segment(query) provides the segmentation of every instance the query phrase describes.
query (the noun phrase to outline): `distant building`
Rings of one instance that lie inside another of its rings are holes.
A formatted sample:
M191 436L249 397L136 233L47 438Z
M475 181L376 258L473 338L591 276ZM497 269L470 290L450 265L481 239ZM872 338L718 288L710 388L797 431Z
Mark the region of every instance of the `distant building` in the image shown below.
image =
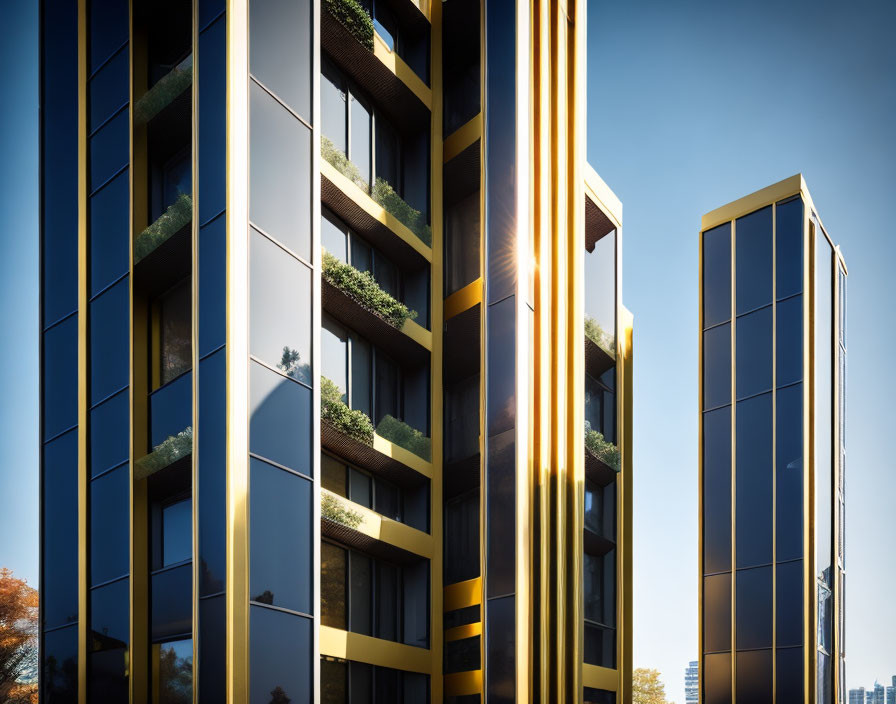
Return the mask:
M849 704L865 704L865 691L864 686L856 689L849 689Z
M893 684L895 685L886 687L886 704L896 704L896 683ZM893 677L894 681L896 681L896 676Z
M875 681L873 691L871 690L867 691L866 696L866 704L885 704L885 696L886 694L884 686Z
M699 661L690 661L685 673L685 700L686 704L695 704L698 702L699 688Z

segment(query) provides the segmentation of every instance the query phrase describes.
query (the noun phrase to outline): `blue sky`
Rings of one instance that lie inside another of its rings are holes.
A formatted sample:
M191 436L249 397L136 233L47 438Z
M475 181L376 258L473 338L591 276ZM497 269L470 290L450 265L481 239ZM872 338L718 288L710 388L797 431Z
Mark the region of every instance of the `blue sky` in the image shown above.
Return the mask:
M671 698L682 704L684 667L697 653L697 235L701 214L797 172L803 173L825 226L842 249L849 268L848 470L847 479L847 685L852 688L896 675L896 615L892 595L896 578L892 498L896 492L896 475L889 449L896 381L890 359L896 339L896 279L890 271L896 259L896 242L888 216L896 191L896 44L892 41L896 4L863 0L838 4L827 0L658 2L589 0L588 159L624 203L624 302L635 314L635 600L634 665L661 669Z

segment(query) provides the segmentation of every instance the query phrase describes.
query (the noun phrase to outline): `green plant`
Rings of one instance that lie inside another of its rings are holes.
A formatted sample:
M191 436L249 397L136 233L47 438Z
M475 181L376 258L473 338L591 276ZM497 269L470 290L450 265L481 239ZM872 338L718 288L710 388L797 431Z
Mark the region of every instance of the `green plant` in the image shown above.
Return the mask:
M585 427L585 441L586 449L593 455L616 472L620 472L620 452L617 446L604 438L603 434L591 428L590 423L586 420Z
M281 361L276 364L277 368L284 372L287 376L310 383L310 379L311 369L309 364L300 362L300 352L285 345L282 352Z
M192 55L190 55L150 88L134 105L134 119L136 124L144 124L150 121L179 96L192 82Z
M324 8L336 19L369 51L373 51L374 43L373 33L374 29L372 20L368 12L355 0L324 0Z
M431 246L432 239L431 228L426 222L424 214L408 205L394 190L388 182L381 178L377 177L374 184L372 195L373 200L379 204L388 212L410 229L416 236L428 246Z
M427 461L431 461L431 439L427 437L417 430L390 415L385 415L375 429L378 435L406 449Z
M189 426L175 436L170 436L161 443L153 448L152 452L140 458L135 462L136 468L142 474L146 476L162 469L182 458L192 453L193 445L193 428Z
M369 195L370 189L369 184L362 176L356 165L351 162L343 151L337 149L328 137L321 135L321 153L322 157L342 174Z
M362 514L346 507L341 501L331 494L322 491L321 500L321 516L327 519L344 525L350 528L356 528L363 522L364 518Z
M343 392L334 382L326 377L321 377L321 419L329 424L340 432L368 445L373 445L373 426L369 417L360 410L350 409L343 400Z
M615 358L615 341L614 336L604 330L597 320L590 315L586 315L585 320L585 335L595 343L599 347L612 357Z
M406 320L417 318L417 312L410 310L402 303L383 290L369 272L361 272L328 252L324 252L322 274L326 280L363 306L400 330Z
M181 193L159 218L139 234L134 243L134 249L135 263L139 261L150 253L177 232L192 221L192 199L189 194Z

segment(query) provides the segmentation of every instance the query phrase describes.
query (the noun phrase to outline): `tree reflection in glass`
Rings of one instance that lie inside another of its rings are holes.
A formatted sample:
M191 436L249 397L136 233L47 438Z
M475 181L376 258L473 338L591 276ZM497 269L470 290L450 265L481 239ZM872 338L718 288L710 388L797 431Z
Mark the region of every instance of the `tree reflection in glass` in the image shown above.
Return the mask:
M158 704L191 704L193 699L192 692L192 669L193 655L192 638L158 644L157 649L158 665Z

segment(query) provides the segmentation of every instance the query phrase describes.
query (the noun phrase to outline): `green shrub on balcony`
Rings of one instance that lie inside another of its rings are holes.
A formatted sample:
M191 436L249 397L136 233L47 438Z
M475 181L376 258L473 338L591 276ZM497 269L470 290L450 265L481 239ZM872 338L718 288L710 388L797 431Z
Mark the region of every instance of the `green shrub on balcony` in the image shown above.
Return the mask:
M615 340L614 336L604 330L597 320L590 315L586 315L585 322L585 335L610 356L615 359Z
M341 524L353 529L358 527L363 522L364 518L362 514L346 507L340 500L331 494L322 491L321 498L321 516L327 519Z
M189 87L192 83L192 55L190 55L150 88L134 105L134 118L136 125L147 123L160 113Z
M326 377L321 377L321 419L331 425L334 429L365 444L373 446L373 426L369 417L360 410L350 409L343 400L343 392L334 382Z
M190 426L174 436L170 436L164 441L153 448L152 452L138 459L135 463L135 468L139 474L145 477L168 466L192 453L193 439L192 427Z
M427 461L431 461L431 439L427 437L417 430L390 415L385 415L376 428L377 434L395 444L413 453Z
M324 252L322 275L330 283L368 310L400 330L407 319L417 318L417 312L408 309L405 305L383 290L369 272L361 272L328 252Z
M191 222L193 206L191 195L182 193L177 198L158 219L140 233L137 237L134 244L134 252L135 262L138 262L176 233Z
M337 20L369 51L373 51L374 45L374 28L372 20L368 12L355 0L324 0L323 6Z
M378 177L375 181L372 194L373 200L379 204L388 212L410 229L418 238L428 246L431 246L432 240L431 227L427 224L425 215L409 205L397 194L389 183L383 179Z
M603 434L591 428L590 423L586 420L585 427L585 441L586 449L594 456L616 472L620 472L620 452L617 446L604 438Z
M361 175L356 165L351 162L343 151L337 149L333 143L326 136L321 136L321 156L338 171L369 195L370 189L369 184Z

